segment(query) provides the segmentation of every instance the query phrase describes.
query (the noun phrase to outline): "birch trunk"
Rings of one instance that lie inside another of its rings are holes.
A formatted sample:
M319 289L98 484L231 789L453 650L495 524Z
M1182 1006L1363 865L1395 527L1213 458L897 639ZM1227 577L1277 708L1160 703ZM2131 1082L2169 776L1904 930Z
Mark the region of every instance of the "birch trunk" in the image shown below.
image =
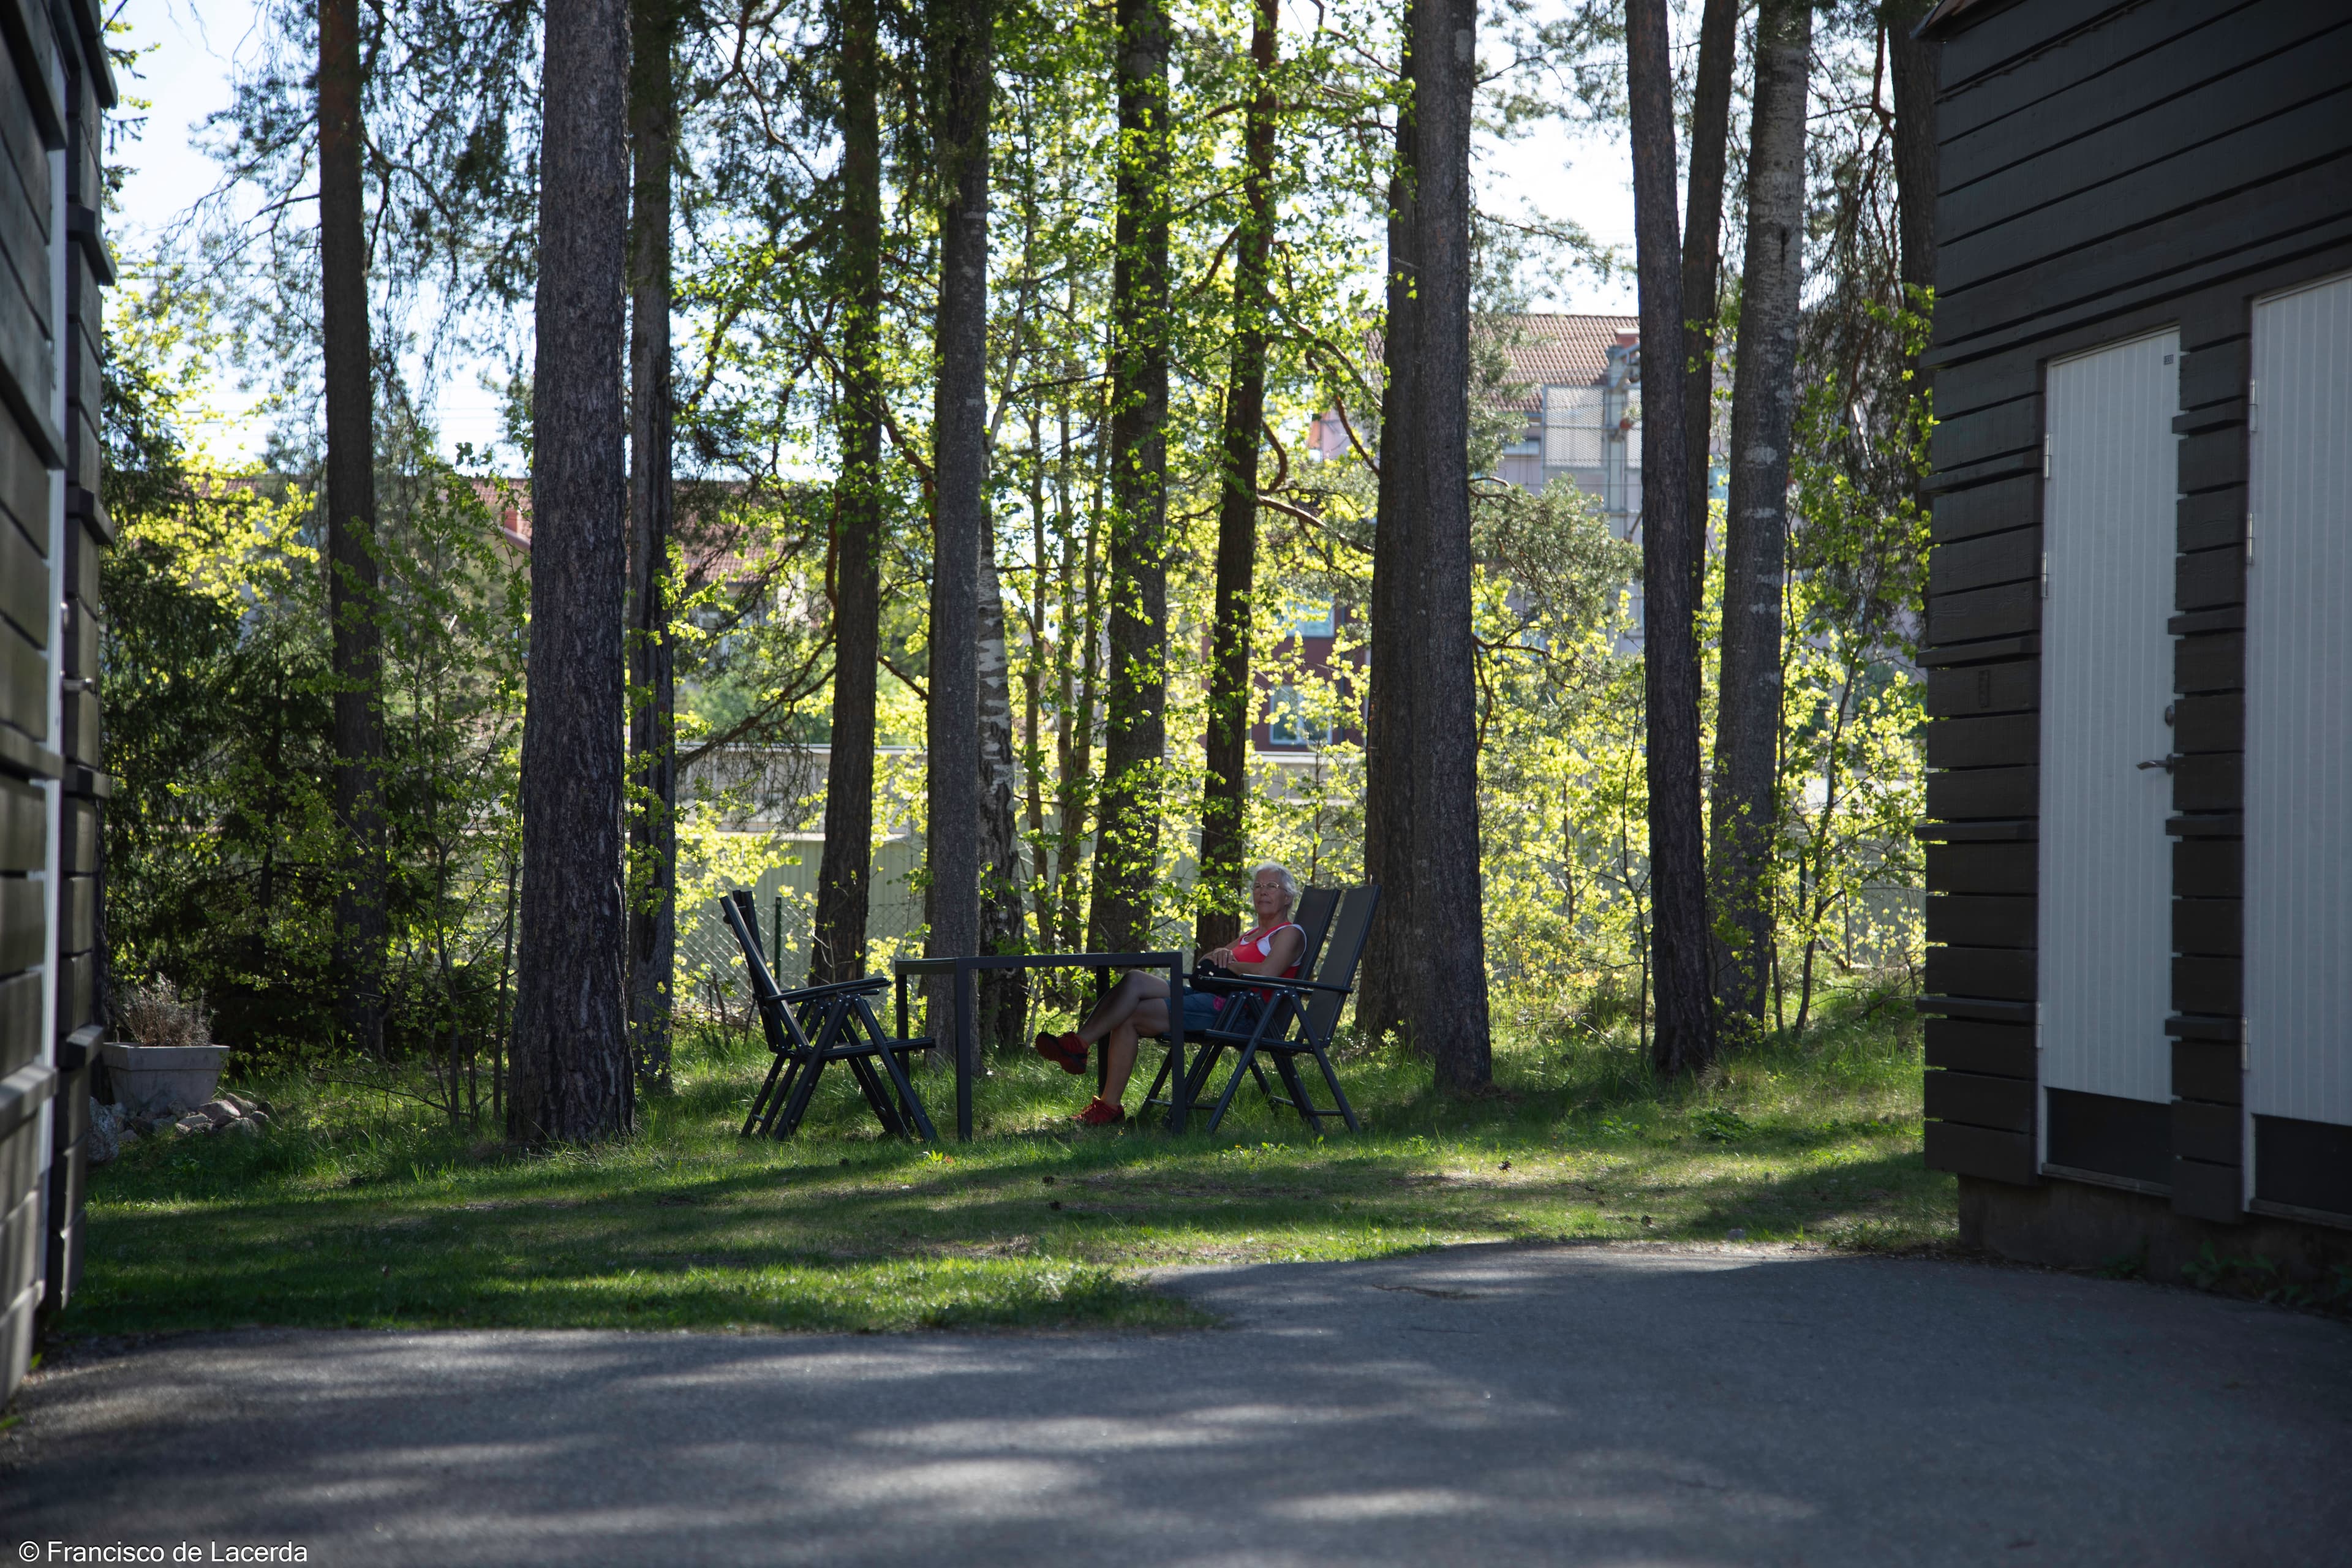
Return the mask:
M1015 805L1017 782L1005 616L995 556L996 543L992 513L981 509L977 578L977 647L980 872L982 879L981 952L1011 954L1024 950L1022 884ZM1015 970L982 973L978 989L980 1037L983 1045L1008 1050L1018 1045L1027 1001L1024 973Z
M1413 914L1412 774L1413 649L1408 626L1415 574L1412 550L1413 509L1410 484L1418 417L1415 408L1414 120L1410 102L1399 111L1390 195L1382 357L1384 376L1380 421L1367 725L1365 862L1368 880L1382 890L1362 961L1353 1019L1370 1035L1385 1035L1404 1027L1409 978L1414 960L1409 928ZM1405 0L1401 73L1409 85L1414 80L1412 44L1415 0Z

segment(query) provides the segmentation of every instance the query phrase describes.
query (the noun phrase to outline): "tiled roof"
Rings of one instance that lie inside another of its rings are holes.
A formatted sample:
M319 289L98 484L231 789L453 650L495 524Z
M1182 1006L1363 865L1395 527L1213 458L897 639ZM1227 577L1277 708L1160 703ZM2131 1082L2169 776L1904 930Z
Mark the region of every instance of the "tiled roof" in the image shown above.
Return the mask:
M1513 404L1532 410L1540 406L1540 388L1546 385L1588 385L1599 382L1605 371L1610 348L1638 342L1639 317L1556 313L1525 313L1496 319L1486 330L1496 332L1510 365L1507 381L1527 385L1528 391Z

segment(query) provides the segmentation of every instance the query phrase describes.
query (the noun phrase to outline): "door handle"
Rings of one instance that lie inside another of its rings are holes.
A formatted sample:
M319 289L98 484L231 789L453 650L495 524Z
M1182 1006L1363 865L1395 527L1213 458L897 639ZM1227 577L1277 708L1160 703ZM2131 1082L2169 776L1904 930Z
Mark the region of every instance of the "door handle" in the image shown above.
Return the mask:
M2137 769L2142 771L2159 768L2168 773L2172 773L2179 761L2184 760L2179 753L2171 753L2164 757L2141 761L2136 764Z

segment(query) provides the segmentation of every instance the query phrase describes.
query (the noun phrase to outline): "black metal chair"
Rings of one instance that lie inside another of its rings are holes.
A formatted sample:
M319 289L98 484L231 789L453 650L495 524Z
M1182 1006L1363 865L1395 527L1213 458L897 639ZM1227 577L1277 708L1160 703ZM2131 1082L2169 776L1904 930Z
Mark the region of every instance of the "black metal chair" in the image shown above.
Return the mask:
M889 980L879 975L783 992L777 984L763 956L753 893L738 889L719 900L720 911L740 946L767 1042L774 1058L747 1117L741 1134L791 1138L803 1121L824 1068L835 1061L845 1064L879 1121L890 1135L936 1142L938 1135L907 1072L909 1057L930 1047L929 1038L897 1038L885 1032L868 999L888 989Z
M1339 892L1323 932L1310 932L1310 949L1302 954L1301 979L1201 977L1190 983L1203 990L1252 998L1236 1026L1187 1032L1187 1045L1199 1047L1183 1086L1191 1109L1210 1111L1207 1131L1216 1131L1245 1074L1253 1078L1272 1104L1289 1106L1316 1130L1326 1118L1341 1120L1352 1132L1362 1130L1328 1058L1330 1040L1351 989L1381 891L1377 886L1361 886ZM1334 1109L1317 1107L1297 1068L1300 1056L1312 1057L1329 1091ZM1233 1069L1213 1106L1201 1098L1220 1059L1228 1050L1239 1053ZM1264 1078L1259 1058L1271 1058L1288 1093L1276 1096ZM1170 1062L1165 1057L1146 1102L1157 1106L1171 1103L1157 1098L1170 1079Z
M1302 974L1311 974L1339 894L1339 889L1310 886L1301 889L1292 919L1302 930L1303 944L1298 968ZM1147 1104L1165 1106L1168 1102L1156 1098L1165 1085L1170 1068L1164 1057L1159 1073L1147 1096ZM1251 1071L1260 1089L1270 1104L1279 1101L1260 1066L1253 1062ZM1108 1085L1108 1057L1097 1053L1097 1094ZM1107 987L1106 972L1097 971L1097 1000ZM1210 988L1196 978L1186 983L1205 991ZM1188 1030L1188 1047L1193 1041Z

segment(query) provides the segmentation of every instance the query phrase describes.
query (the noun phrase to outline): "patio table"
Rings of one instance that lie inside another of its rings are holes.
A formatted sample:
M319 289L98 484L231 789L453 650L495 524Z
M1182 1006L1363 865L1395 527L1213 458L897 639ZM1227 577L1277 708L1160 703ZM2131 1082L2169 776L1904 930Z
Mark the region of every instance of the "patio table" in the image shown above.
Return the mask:
M970 1142L972 1136L972 1087L980 1068L973 1016L976 1005L974 977L977 972L1021 969L1082 968L1102 971L1113 969L1165 969L1169 977L1170 1029L1167 1037L1174 1082L1185 1082L1182 1002L1185 986L1183 953L1171 951L1121 953L1044 953L946 956L897 960L894 966L899 1037L908 1038L908 980L911 975L950 974L958 1141ZM1178 1095L1169 1115L1169 1130L1180 1133L1186 1129L1189 1096Z

